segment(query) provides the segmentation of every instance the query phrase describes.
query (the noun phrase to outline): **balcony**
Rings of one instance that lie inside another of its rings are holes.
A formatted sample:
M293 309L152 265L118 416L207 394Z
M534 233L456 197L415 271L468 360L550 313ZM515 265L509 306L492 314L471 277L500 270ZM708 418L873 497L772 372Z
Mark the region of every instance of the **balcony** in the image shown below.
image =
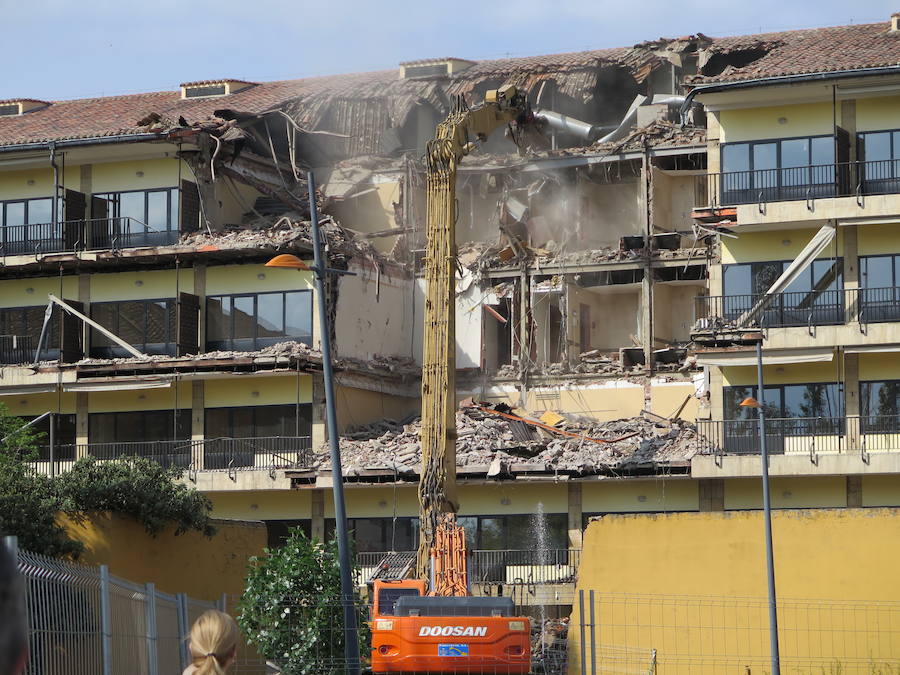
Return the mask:
M190 470L207 470L232 471L311 468L313 457L310 436L296 437L221 438L198 440L190 440L73 444L57 445L52 450L46 446L39 448L39 458L31 463L41 473L56 474L70 469L78 457L92 456L100 460L111 460L134 456L144 457L155 461L165 467L179 467Z
M871 453L900 452L900 415L788 418L773 418L765 420L767 451L771 454L805 454L809 455L854 453L864 455ZM703 453L716 455L737 454L756 454L760 453L758 423L756 419L738 420L697 420L698 434L704 443Z
M747 204L802 200L810 203L817 199L832 197L857 196L900 193L900 160L881 160L866 162L847 162L832 164L733 172L713 173L700 177L697 192L698 204L705 204L713 209Z
M763 295L699 296L695 298L696 333L724 331L739 328L781 328L786 327L840 325L854 321L864 324L900 321L900 287L885 288L843 289L803 292L787 292L773 296L771 302L763 309L750 316L751 312L762 299Z
M31 336L13 335L0 335L0 364L21 364L33 361L36 353L37 339Z
M179 232L175 230L155 230L135 219L128 217L112 217L95 219L19 225L6 225L0 229L0 256L25 255L38 255L53 253L160 246L176 244L179 238Z

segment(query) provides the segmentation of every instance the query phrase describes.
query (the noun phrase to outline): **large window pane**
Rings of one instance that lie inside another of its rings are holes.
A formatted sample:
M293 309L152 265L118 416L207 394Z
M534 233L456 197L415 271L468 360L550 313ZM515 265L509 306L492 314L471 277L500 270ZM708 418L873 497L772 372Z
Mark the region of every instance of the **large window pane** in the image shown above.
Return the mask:
M778 261L751 263L752 283L752 292L757 295L765 293L771 286L781 275L783 271L783 263Z
M230 414L230 410L226 408L212 408L205 411L205 424L204 435L208 439L228 437L231 435Z
M816 165L831 165L835 163L835 141L833 137L817 137L811 139L811 164ZM823 175L820 171L815 175Z
M271 293L257 295L258 329L258 337L279 337L284 335L284 296L280 293Z
M504 532L504 525L502 517L484 517L479 519L479 540L478 545L479 549L494 550L506 549L506 538Z
M115 303L96 303L91 306L91 315L95 322L116 334L118 328L116 318L117 315ZM99 331L92 329L91 336L91 345L94 347L108 347L114 344L109 338Z
M34 199L28 201L28 211L27 216L28 224L34 224L51 223L53 219L52 214L52 199L48 198L46 199Z
M882 161L892 159L891 144L891 136L890 132L876 132L862 134L861 153L865 162Z
M149 344L160 343L165 343L175 338L173 333L170 338L169 329L169 307L170 303L164 300L150 301L146 303L147 314L146 318L147 324L146 336L144 342Z
M145 215L145 192L127 192L118 194L119 202L119 216L132 218L139 223L144 223Z
M230 409L231 415L231 426L230 433L225 435L237 438L250 438L255 436L254 409L249 407L243 408L234 408Z
M168 229L168 219L169 215L168 202L168 191L155 191L147 193L147 225L154 230L164 230Z
M312 333L312 294L308 291L290 292L285 294L287 326L286 331L287 337L304 338L309 339Z
M861 413L863 417L878 416L894 416L898 414L898 399L900 399L900 382L894 381L878 381L874 382L860 382L860 391Z
M231 297L210 297L207 301L207 336L208 340L218 342L226 340L230 337Z
M729 172L748 171L750 168L750 157L749 144L743 143L727 144L722 148L722 172Z
M256 322L254 318L254 296L237 296L232 299L234 316L233 321L233 338L238 339L255 337L255 328Z
M7 226L19 226L25 224L25 202L13 202L5 204L5 219L4 224Z
M145 338L145 317L146 307L144 302L140 301L128 301L115 304L118 311L118 329L117 334L120 338L133 345L143 345Z

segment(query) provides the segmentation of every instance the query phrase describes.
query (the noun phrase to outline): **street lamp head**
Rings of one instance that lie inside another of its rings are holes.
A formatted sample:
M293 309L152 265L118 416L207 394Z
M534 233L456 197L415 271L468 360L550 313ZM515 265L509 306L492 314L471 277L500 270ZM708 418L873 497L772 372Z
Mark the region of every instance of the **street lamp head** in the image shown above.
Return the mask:
M751 397L746 397L739 405L741 406L755 408L759 408L760 406L759 402L755 398Z
M302 260L298 257L292 254L280 254L268 261L265 265L267 267L273 267L295 269L303 271L310 271L311 268Z

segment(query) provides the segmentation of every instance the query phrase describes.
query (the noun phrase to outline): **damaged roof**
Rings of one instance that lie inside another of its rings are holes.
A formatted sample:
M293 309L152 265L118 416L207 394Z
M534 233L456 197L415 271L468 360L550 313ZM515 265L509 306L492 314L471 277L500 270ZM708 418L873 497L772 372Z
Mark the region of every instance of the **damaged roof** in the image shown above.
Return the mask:
M781 76L853 70L900 65L900 31L891 31L891 21L877 23L850 25L718 38L713 38L701 55L699 64L701 74L690 80L692 84L720 83Z

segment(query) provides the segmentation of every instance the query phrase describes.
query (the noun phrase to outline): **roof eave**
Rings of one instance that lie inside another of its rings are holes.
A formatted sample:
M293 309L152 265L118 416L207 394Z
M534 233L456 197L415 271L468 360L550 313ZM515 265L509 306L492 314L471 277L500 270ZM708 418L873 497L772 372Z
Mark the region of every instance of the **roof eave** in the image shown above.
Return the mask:
M150 132L146 133L126 134L70 139L53 140L15 144L0 145L0 153L15 152L44 149L49 149L51 145L57 148L85 146L120 143L130 143L165 139L165 133Z

